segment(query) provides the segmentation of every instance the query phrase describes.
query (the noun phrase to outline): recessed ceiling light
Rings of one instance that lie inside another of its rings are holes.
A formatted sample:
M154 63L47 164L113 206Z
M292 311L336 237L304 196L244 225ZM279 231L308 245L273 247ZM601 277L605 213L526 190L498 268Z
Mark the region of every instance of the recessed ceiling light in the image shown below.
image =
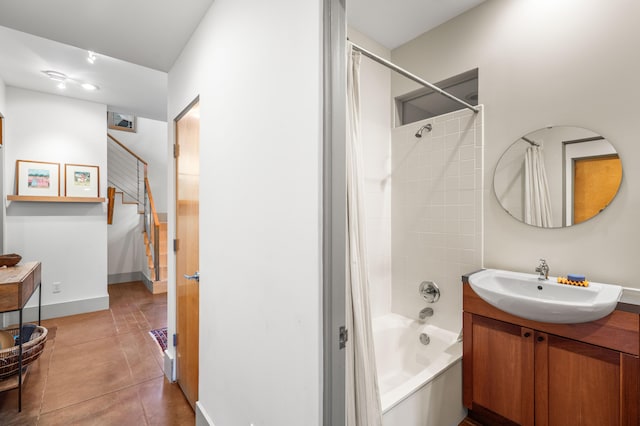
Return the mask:
M89 63L94 64L95 61L97 57L93 51L88 51L88 55L87 60Z
M84 89L88 91L94 91L99 90L99 86L94 84L80 81L69 77L65 74L61 72L50 70L41 71L46 75L52 80L58 83L57 87L60 89L66 89L66 84L70 82L79 85Z
M68 78L65 74L57 71L48 70L44 71L41 71L51 79L58 82L63 82L67 80Z
M94 91L99 89L99 87L93 84L89 83L81 83L82 88L83 88L88 91Z

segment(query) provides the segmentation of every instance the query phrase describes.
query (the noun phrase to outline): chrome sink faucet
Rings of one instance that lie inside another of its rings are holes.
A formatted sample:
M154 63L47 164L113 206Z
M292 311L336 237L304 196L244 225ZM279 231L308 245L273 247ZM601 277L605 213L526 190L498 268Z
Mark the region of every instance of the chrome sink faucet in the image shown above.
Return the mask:
M548 280L549 268L548 264L547 264L545 259L540 259L540 261L539 265L535 268L535 272L539 272L538 280Z

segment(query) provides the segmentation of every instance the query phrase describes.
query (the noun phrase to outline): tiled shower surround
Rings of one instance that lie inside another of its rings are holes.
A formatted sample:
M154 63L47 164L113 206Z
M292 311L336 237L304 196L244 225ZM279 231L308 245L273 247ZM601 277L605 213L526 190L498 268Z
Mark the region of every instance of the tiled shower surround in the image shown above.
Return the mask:
M462 294L461 275L479 269L482 264L482 237L483 142L482 111L476 114L469 110L462 110L392 129L392 155L391 227L392 241L392 311L416 319L421 308L432 306L435 315L427 320L431 323L456 332L462 327ZM441 299L434 304L428 304L418 295L418 285L425 280L436 282L441 291ZM424 131L421 138L415 137L416 130L430 122L433 127L431 132Z

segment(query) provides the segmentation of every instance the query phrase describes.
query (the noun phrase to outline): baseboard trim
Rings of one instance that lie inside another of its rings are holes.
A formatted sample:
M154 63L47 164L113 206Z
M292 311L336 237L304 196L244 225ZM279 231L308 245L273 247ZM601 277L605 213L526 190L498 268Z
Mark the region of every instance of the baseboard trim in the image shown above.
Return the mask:
M215 426L213 422L208 415L205 410L200 403L200 401L196 401L195 418L196 422L195 423L196 426Z
M42 305L41 310L41 319L48 319L99 311L109 309L109 296L103 296L94 298L71 301L54 304ZM23 322L30 322L37 321L38 317L38 306L29 306L23 310ZM3 314L3 328L13 324L19 323L19 312L11 312Z
M171 353L167 349L164 352L164 373L168 381L172 383L176 381L175 368L175 361Z
M153 283L150 279L146 274L141 274L141 278L140 280L144 283L145 287L149 290L149 292L153 293Z
M139 270L134 272L121 273L113 274L108 274L108 285L114 284L130 282L137 281L142 281L144 275Z

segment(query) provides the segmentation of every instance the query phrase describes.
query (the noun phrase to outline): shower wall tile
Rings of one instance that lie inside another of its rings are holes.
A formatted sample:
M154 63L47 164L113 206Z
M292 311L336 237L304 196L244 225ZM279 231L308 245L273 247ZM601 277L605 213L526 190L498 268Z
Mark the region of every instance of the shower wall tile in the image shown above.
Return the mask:
M441 298L433 307L435 314L428 322L456 332L461 329L462 297L461 275L479 269L482 265L482 244L483 140L482 111L477 114L463 110L393 129L391 141L391 233L392 311L416 319L420 310L428 304L418 294L419 283L426 280L435 281L441 289ZM432 132L424 132L422 139L413 136L419 127L428 123L433 125Z
M460 120L457 118L453 118L455 119L450 119L445 122L445 134L447 135L454 134L458 134L460 131Z
M361 63L360 83L361 92L361 132L364 200L365 206L365 233L367 252L371 309L374 317L388 313L391 308L392 287L391 280L392 275L391 254L391 174L392 167L390 145L390 136L392 111L388 98L390 87L390 71L364 57Z

